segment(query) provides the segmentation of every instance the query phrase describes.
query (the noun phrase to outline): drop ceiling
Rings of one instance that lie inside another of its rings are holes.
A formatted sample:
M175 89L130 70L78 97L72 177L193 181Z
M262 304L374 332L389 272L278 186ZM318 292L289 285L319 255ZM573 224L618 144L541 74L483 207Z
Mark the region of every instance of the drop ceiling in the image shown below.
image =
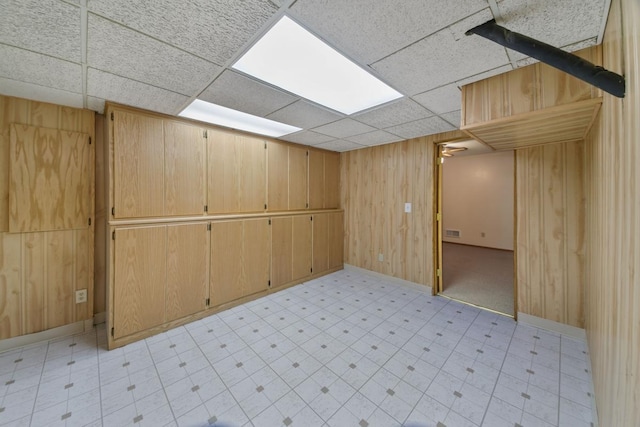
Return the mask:
M347 151L457 129L460 125L460 86L533 63L532 59L475 36L464 36L467 29L493 18L507 28L572 52L600 42L610 0L405 0L401 2L373 0L249 0L243 1L211 0L137 2L128 0L0 0L0 93L103 112L105 100L177 116L195 98L303 128L298 132L279 139L336 151ZM347 116L232 70L231 65L283 15L290 17L405 96L395 101Z

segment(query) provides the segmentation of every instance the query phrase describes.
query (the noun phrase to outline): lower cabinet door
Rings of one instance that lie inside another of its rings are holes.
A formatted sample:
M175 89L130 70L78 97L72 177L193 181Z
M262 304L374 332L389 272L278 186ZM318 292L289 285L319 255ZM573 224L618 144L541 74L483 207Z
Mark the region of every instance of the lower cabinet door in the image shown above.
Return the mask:
M211 306L215 306L229 302L242 297L243 295L243 270L242 261L243 221L229 221L213 222L211 229L211 259L210 290Z
M243 223L243 276L244 280L243 287L243 295L248 295L267 290L269 281L270 247L270 227L268 218L263 218L259 219L251 219L242 221Z
M190 315L205 309L209 283L208 273L209 253L209 233L206 222L195 224L167 225L167 273L166 296L166 321L170 321Z
M166 248L167 226L152 226L150 227L120 228L115 231L114 252L113 309L113 338L119 338L162 324L165 319Z

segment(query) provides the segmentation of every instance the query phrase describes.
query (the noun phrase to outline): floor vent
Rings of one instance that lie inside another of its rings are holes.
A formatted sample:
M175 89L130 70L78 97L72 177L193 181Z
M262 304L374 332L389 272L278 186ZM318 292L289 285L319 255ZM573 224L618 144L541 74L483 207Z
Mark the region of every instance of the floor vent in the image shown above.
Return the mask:
M445 237L452 238L460 238L460 230L446 229L445 232Z

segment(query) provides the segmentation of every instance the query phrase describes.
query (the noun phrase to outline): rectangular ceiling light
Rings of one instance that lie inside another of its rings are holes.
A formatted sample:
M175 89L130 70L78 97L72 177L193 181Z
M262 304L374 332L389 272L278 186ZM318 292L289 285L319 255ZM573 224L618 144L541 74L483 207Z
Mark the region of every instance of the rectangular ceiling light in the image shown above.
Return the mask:
M300 128L249 114L204 101L196 99L178 115L179 116L240 130L272 137L278 137L302 130Z
M366 71L329 46L286 16L281 19L252 47L234 64L233 68L317 103L345 114L350 114L402 97L401 94Z

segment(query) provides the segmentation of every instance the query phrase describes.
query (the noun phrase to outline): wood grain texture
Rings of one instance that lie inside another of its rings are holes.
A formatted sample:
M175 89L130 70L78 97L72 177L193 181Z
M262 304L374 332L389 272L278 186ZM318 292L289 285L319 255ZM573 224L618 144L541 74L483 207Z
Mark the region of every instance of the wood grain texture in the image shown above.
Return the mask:
M596 402L600 426L636 426L640 417L640 287L640 200L638 193L640 186L640 133L638 126L640 106L640 5L636 0L612 0L602 46L605 68L626 76L626 97L621 100L605 93L600 114L585 143L586 173L587 249L585 267L585 323L589 347Z
M10 162L11 167L9 207L10 211L9 228L10 232L26 232L82 228L87 227L90 209L90 158L89 134L23 125L12 124L10 142L11 151Z
M312 229L312 269L314 273L317 273L325 271L329 269L329 216L330 214L313 214Z
M311 275L312 257L312 223L310 215L300 215L298 216L293 216L292 221L292 280L297 280Z
M114 152L113 179L115 218L129 218L155 216L162 216L164 212L164 162L163 137L163 125L162 120L154 117L115 110L113 128L113 148Z
M95 267L92 273L94 278L94 301L92 309L94 313L106 313L107 266L107 225L109 212L109 194L107 170L109 157L108 152L109 148L107 131L108 125L103 115L96 115L95 120L96 125L95 140L95 237L94 241Z
M310 149L308 159L308 207L311 209L321 209L325 207L324 198L325 200L325 157L324 152L317 150Z
M206 148L203 128L175 121L163 120L164 132L164 215L192 215L203 214L206 201Z
M95 140L95 112L11 97L0 96L0 293L0 339L15 337L82 320L90 319L93 315L93 253L94 225L88 226L88 219L94 217L94 145L83 144L80 153L65 143L61 146L49 145L39 152L33 152L33 157L40 156L41 164L31 171L53 182L55 175L68 200L73 199L73 208L66 212L71 212L81 205L83 210L81 227L74 230L64 231L20 233L5 234L9 229L10 142L11 128L46 128L46 132L74 144L74 138L68 135L82 134L86 144L88 137ZM82 163L81 168L86 175L77 199L70 197L72 184L64 178L65 174L71 174L75 165ZM87 288L89 301L83 304L75 304L74 290ZM32 197L28 192L21 196ZM36 201L42 204L44 198ZM60 211L50 216L59 215Z
M264 211L264 205L266 201L266 152L263 139L227 132L209 130L209 135L207 143L208 151L208 204L210 213L253 212Z
M517 257L518 310L524 313L578 327L584 327L583 294L585 237L584 142L574 143L550 144L516 151L516 173Z
M288 186L289 190L288 199L288 210L302 210L307 208L307 188L308 176L307 153L306 147L289 145L288 150L289 161L288 176Z
M288 210L289 180L289 152L288 145L284 143L269 141L267 145L268 149L267 152L268 163L267 176L268 210L273 211Z
M212 223L211 238L210 291L211 305L215 306L235 300L243 296L243 266L242 257L243 225L242 221L221 221Z
M324 152L324 203L323 207L327 209L335 209L340 207L340 154L332 152Z
M165 322L181 318L205 309L205 301L208 296L209 286L209 233L207 229L207 223L196 223L198 224L167 225L167 251L166 255L167 269L165 315Z
M292 270L293 260L293 217L279 217L270 219L272 223L271 230L271 286L274 288L285 284L293 280Z
M344 263L343 259L344 253L343 246L344 248L344 231L343 233L344 216L344 212L333 212L327 214L328 220L328 266L329 270L336 268L342 268ZM314 269L314 275L316 272L314 267Z
M342 153L340 157L341 179L341 205L344 210L344 262L349 264L431 287L434 279L433 246L434 183L435 143L465 137L461 131L454 131L395 143ZM412 202L412 214L404 214L404 202ZM377 261L380 253L385 257L383 262Z
M114 282L118 285L113 288L114 295L113 304L113 337L117 339L152 327L163 323L165 318L166 257L166 226L157 226L153 227L121 228L115 230L114 257Z
M243 277L243 296L251 295L268 289L271 256L270 249L270 227L268 218L260 218L243 220L243 244L242 255Z

